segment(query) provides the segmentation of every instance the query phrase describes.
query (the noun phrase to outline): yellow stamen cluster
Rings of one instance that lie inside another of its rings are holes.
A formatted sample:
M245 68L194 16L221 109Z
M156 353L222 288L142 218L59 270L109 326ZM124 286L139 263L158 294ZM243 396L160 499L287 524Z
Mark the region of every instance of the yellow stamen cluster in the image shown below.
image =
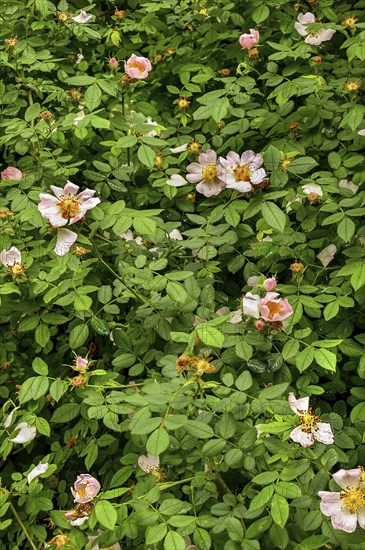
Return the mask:
M320 420L321 419L317 416L312 414L312 410L310 407L307 412L303 412L303 413L300 417L301 429L302 431L307 433L311 433L313 429Z
M91 250L89 250L80 246L76 245L74 245L74 253L79 256L81 256L87 254L91 252Z
M343 85L344 89L349 93L357 91L361 88L361 84L360 80L353 81L347 80Z
M323 61L321 56L315 56L311 58L311 60L315 65L319 65L322 64L322 60Z
M56 12L56 15L57 19L61 22L67 22L71 17L71 13L69 12Z
M349 488L347 492L341 492L340 496L343 506L353 514L358 512L361 508L365 507L365 492L363 487L359 484L357 487Z
M128 63L128 68L134 68L138 69L141 74L145 71L145 67L143 63L139 61L134 59Z
M197 141L192 141L188 146L187 148L189 152L196 154L198 154L200 150L202 145Z
M259 52L258 48L251 48L248 50L248 54L250 58L254 58L259 57Z
M246 164L244 165L239 165L233 170L235 175L235 181L238 182L242 181L246 181L250 182L251 171L248 165Z
M320 197L317 193L313 192L312 192L308 194L307 197L310 203L311 204L317 201Z
M4 218L11 217L14 215L8 208L5 207L0 209L0 219Z
M19 45L19 39L15 38L8 38L10 39L5 39L4 42L5 45L11 47L15 47L18 43Z
M211 164L207 164L203 166L202 171L203 178L205 182L213 182L217 175L217 165L212 163Z
M176 52L176 47L170 47L166 49L166 54L171 55L175 54Z
M61 210L61 214L64 219L70 219L76 216L80 209L80 202L76 199L74 195L68 194L70 195L65 195L61 196L61 200L57 204Z
M179 108L179 109L183 109L189 106L191 102L185 97L180 97L179 99L175 101Z
M67 92L67 94L70 100L75 103L78 103L83 99L84 95L81 91L81 88L73 88Z
M82 375L79 375L72 378L71 378L70 382L72 386L77 387L82 387L85 383L87 379ZM81 495L81 490L84 490L82 489L77 492L80 494L80 496L86 496L85 494ZM86 488L86 485L85 486Z
M183 354L177 359L176 363L176 367L178 374L180 374L185 371L189 372L194 371L197 376L201 377L205 373L212 373L216 372L216 366L210 363L212 358L206 358L203 356L202 358L195 356L190 356Z
M52 545L56 547L57 548L63 548L68 542L70 540L68 536L62 533L58 535L57 535L51 539L48 543L50 545Z
M358 21L358 19L352 14L348 14L343 20L341 23L341 25L349 28L353 30L354 29L356 28L356 24Z
M163 166L164 160L164 155L161 153L156 154L155 165L157 168L161 168Z
M304 269L304 265L302 263L298 262L294 262L294 263L290 265L290 270L293 272L298 272Z
M190 192L192 193L187 194L185 198L187 198L185 199L192 203L195 203L196 199L196 195L195 192Z

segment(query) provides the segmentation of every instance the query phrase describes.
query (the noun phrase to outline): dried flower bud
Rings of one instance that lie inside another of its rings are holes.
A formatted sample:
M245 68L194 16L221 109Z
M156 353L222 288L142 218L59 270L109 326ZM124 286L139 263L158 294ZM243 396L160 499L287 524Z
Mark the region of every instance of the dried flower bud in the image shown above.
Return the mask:
M270 325L272 327L279 332L282 330L283 325L281 321L273 321L275 322L271 322Z
M15 47L20 42L19 39L15 38L8 38L10 39L5 39L4 42L5 45L11 47Z
M294 121L292 122L288 125L288 129L290 130L294 130L298 128L299 124L299 123Z
M126 13L126 11L125 10L121 10L116 7L115 8L114 16L118 19L123 19L125 17Z
M81 88L73 88L67 92L67 96L68 95L70 100L75 103L78 103L83 99L84 95L81 91Z
M77 245L74 245L74 253L79 256L81 256L87 254L91 252L91 250L87 249Z
M248 50L248 54L250 58L255 58L259 57L259 50L256 48L251 48Z
M52 118L53 116L52 112L47 110L44 111L38 115L38 118L44 120L48 120Z
M81 387L85 384L86 380L86 378L82 375L78 375L72 378L71 377L70 383L75 387Z
M164 160L164 156L161 152L157 154L155 160L155 165L157 168L161 168L163 166Z
M180 97L179 99L174 102L178 105L179 109L183 109L189 106L191 102L185 97Z
M360 80L353 81L347 80L343 85L344 89L349 93L357 91L361 88L361 84Z
M322 64L323 60L321 56L315 56L311 58L311 60L315 65L319 65Z
M5 362L0 365L0 370L5 371L9 369L11 365L11 363L9 362Z
M290 270L293 272L298 272L304 269L304 265L302 263L298 262L294 262L294 263L290 265Z
M348 14L343 20L341 23L341 25L349 28L353 30L356 28L356 24L358 21L357 17L356 19L354 15L355 14Z
M70 540L68 536L62 533L58 535L57 535L50 540L50 541L46 544L55 546L58 550L58 548L63 548L68 542Z
M69 449L73 448L76 444L77 443L77 439L74 437L72 437L67 441L66 446Z
M223 120L219 120L217 124L218 128L221 129L225 126L225 124Z
M57 19L61 22L63 23L68 21L71 17L72 14L69 12L61 12L57 11L56 14Z
M170 47L166 49L166 54L171 55L175 54L176 52L176 47Z
M8 208L5 207L0 209L0 219L4 218L11 217L14 215Z
M226 77L229 76L231 72L230 69L226 68L224 68L218 71L222 77Z

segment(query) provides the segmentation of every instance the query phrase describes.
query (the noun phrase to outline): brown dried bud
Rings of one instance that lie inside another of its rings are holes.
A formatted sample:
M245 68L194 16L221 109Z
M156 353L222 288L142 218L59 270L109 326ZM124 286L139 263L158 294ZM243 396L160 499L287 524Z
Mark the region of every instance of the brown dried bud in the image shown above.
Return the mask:
M67 94L68 95L70 100L75 103L78 103L83 99L84 95L81 91L81 90L80 86L79 88L74 88L68 91Z
M125 17L126 13L126 11L125 10L121 10L116 7L115 8L114 16L118 19L123 19Z
M222 77L226 77L229 76L231 72L230 69L226 68L224 68L218 71Z
M248 51L248 53L249 57L254 58L259 57L259 50L256 48L250 48Z
M58 535L57 535L50 540L50 541L46 544L55 546L57 548L63 548L68 542L70 540L68 536L62 533Z
M14 214L8 208L5 207L0 209L0 220L1 218L12 217Z
M353 30L356 28L356 24L358 21L357 17L356 19L354 15L355 14L348 14L343 20L341 23L341 25L349 28Z
M294 262L294 263L290 265L290 270L293 272L298 272L304 269L304 265L302 263L298 262Z
M85 384L86 380L86 378L82 375L78 375L72 378L71 377L70 383L75 387L81 387Z
M271 322L270 325L271 326L276 330L280 332L282 329L283 325L281 321L274 321L276 322Z
M315 56L311 58L311 60L314 64L318 65L322 64L323 60L321 56Z
M289 131L290 130L294 130L298 128L299 127L299 123L294 121L295 122L291 122L288 126Z
M344 89L349 93L357 91L361 88L361 84L360 80L353 81L347 80L343 85Z
M48 120L54 117L51 111L46 110L44 111L38 115L38 118L44 120Z
M74 245L74 253L79 256L81 256L87 254L91 252L91 250L87 249L77 245Z
M11 363L7 361L7 362L2 363L0 366L0 370L5 371L9 369L11 365Z
M67 441L66 446L69 449L73 448L76 444L77 443L77 439L74 437L72 437Z
M45 398L46 403L51 403L53 400L53 398L51 394L49 393L48 393Z

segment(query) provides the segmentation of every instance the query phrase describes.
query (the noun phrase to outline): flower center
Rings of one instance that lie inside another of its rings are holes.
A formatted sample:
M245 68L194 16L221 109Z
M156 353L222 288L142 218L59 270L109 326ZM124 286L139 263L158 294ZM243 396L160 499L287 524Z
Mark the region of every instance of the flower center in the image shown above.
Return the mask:
M233 171L235 175L235 181L238 182L243 181L247 182L246 181L250 182L251 171L248 165L246 164L244 165L237 165L237 166Z
M211 182L216 178L217 174L217 165L212 163L203 166L202 171L203 179L208 182Z
M128 62L128 68L134 68L138 69L140 73L143 73L145 71L145 67L143 63L135 60Z
M317 422L321 422L319 417L312 414L312 411L310 407L307 412L306 412L300 416L301 429L302 431L307 433L311 433L313 429L316 426Z
M64 219L70 219L76 216L80 209L80 202L76 199L74 195L65 195L61 196L61 200L57 203L61 210L61 214Z
M269 311L269 316L268 314L269 319L272 319L274 317L275 313L279 313L280 315L281 308L281 304L273 301L270 301L265 304L268 307Z
M341 493L340 496L343 502L343 506L352 513L355 513L359 511L359 509L365 507L365 493L363 489L359 486L350 489L345 493Z
M86 490L87 486L87 484L82 484L80 488L77 491L79 497L83 498L87 496Z
M21 275L24 271L25 270L23 265L18 263L16 263L9 269L11 269L11 273L14 275Z

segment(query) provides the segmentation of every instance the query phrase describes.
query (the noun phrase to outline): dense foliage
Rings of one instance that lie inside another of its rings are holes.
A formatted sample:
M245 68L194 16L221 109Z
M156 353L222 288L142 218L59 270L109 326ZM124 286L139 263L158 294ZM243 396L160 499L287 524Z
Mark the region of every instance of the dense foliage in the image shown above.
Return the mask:
M365 542L365 476L359 466L365 466L365 267L364 110L360 93L365 59L364 7L362 1L214 0L109 1L73 0L0 0L0 147L2 151L0 193L0 395L3 412L0 427L0 550L59 548L73 549L230 550L345 548L356 549ZM336 512L326 501L336 499Z

